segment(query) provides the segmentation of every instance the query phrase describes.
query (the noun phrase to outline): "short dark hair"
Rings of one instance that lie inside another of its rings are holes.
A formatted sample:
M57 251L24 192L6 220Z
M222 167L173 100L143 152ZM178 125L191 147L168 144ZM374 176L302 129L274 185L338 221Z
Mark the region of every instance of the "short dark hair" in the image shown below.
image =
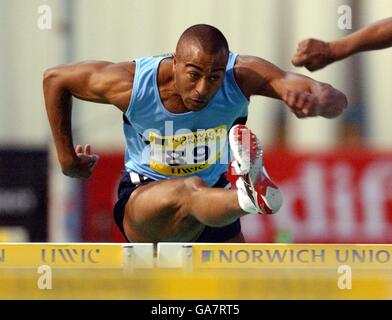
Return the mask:
M204 50L208 53L214 54L219 52L223 49L228 55L229 51L228 43L222 32L215 27L205 24L198 24L190 27L185 30L180 37L177 44L176 48L176 52L180 51L181 47L186 44L190 41L194 41L199 43L203 50Z

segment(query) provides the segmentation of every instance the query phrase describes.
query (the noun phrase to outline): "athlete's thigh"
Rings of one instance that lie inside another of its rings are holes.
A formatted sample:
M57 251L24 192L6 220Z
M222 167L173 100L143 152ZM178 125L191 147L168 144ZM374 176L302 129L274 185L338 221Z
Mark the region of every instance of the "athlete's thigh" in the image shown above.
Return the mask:
M190 241L199 235L205 227L188 213L184 204L193 184L203 183L196 178L180 178L178 179L171 179L152 182L137 188L131 195L126 205L123 223L125 232L129 240L137 242L142 241Z

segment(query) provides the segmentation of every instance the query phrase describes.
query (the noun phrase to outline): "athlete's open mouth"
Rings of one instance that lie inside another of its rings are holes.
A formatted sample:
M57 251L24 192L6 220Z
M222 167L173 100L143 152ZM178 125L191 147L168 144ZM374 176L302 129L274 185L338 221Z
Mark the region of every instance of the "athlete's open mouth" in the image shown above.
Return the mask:
M202 106L206 105L206 100L194 99L190 98L192 99L190 99L193 106L201 107Z
M202 104L206 103L206 100L200 99L191 98L192 101L197 104Z

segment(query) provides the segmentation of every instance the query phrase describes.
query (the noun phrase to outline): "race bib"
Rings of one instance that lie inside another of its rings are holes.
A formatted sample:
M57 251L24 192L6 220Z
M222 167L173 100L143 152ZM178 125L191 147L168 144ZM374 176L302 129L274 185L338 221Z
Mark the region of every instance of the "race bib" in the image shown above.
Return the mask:
M155 171L165 175L174 176L184 176L203 171L207 169L221 158L224 151L227 137L227 126L223 125L218 127L205 130L199 130L192 132L170 136L162 136L154 132L149 132L150 152L150 168Z

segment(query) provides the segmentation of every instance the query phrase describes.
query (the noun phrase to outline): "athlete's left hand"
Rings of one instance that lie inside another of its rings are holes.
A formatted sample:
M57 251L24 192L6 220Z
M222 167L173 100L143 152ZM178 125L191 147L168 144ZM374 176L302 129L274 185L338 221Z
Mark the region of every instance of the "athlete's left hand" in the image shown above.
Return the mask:
M317 96L310 93L304 91L294 90L288 90L283 97L283 100L294 114L295 114L297 118L302 118L316 116L320 114L320 105Z
M339 116L348 105L346 95L327 84L318 83L311 88L311 92L296 90L287 90L283 97L283 101L287 104L291 111L299 118L322 116L326 118L333 118Z

